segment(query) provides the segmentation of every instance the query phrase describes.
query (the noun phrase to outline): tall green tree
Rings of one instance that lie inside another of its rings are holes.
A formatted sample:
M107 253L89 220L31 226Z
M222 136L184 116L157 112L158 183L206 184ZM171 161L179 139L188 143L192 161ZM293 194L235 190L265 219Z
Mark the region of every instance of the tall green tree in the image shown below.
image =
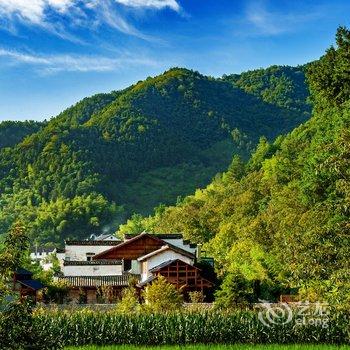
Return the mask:
M8 291L8 283L12 280L14 272L23 265L27 257L29 245L29 240L24 227L21 222L16 222L11 229L6 235L3 246L0 252L0 289L3 293Z

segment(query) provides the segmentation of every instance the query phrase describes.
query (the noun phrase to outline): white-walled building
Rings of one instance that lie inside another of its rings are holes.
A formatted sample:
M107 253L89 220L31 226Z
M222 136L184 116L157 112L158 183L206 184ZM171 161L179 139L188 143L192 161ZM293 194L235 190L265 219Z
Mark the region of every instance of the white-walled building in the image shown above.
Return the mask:
M39 247L35 247L35 248L30 254L31 261L39 263L45 271L50 270L53 266L53 265L50 258L54 256L55 255L61 259L63 259L62 250L57 248L51 247L52 248L43 247L37 248Z
M60 255L60 261L62 268L62 275L58 279L63 279L70 283L72 296L76 297L82 290L86 291L87 299L92 302L99 292L99 288L106 286L112 287L115 295L120 295L122 289L128 285L128 281L131 277L137 280L140 288L152 282L158 276L163 275L178 288L189 291L210 288L212 283L201 277L199 268L194 265L199 260L198 247L183 239L181 234L170 234L158 235L144 232L138 235L125 235L124 240L111 239L100 236L101 240L65 241L64 253Z
M65 241L65 252L62 263L62 271L64 276L113 276L122 274L122 260L108 261L92 261L94 256L122 243L118 240L88 240L84 241Z
M44 247L37 247L30 253L30 257L32 261L36 261L40 262L42 260L46 258L51 254L55 252L56 248L52 247L48 248Z
M156 250L152 252L138 258L137 260L139 263L139 269L141 273L140 281L143 282L147 280L152 274L150 271L157 266L165 262L175 260L180 260L190 265L193 265L195 256L191 253L183 250L181 252L179 248L167 244Z
M122 260L114 260L116 261L110 260L112 261L64 261L63 266L63 272L64 276L111 276L122 275Z
M105 241L101 240L90 240L76 241L70 240L65 242L65 252L64 261L91 261L92 257L113 247L121 243L121 241L117 240L109 240Z

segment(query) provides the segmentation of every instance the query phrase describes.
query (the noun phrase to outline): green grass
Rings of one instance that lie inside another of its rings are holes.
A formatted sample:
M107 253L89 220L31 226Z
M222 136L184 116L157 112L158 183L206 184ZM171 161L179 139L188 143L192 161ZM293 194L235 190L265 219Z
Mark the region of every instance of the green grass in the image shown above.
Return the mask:
M133 346L126 345L122 346L94 346L72 347L65 348L65 350L132 350L197 350L350 350L350 346L322 345L198 345L176 346L161 346L155 347L137 346Z

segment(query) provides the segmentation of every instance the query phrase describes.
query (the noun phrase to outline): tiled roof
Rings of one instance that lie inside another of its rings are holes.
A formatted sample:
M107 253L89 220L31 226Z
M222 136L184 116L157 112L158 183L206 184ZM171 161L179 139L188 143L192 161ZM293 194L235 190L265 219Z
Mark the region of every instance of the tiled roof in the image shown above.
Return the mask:
M171 250L189 258L194 259L195 257L195 255L188 251L168 243L169 244L167 244L156 250L138 258L139 261L142 261L160 253L161 253L166 250Z
M34 280L18 280L17 282L33 290L39 290L44 288L45 287L40 281Z
M64 260L64 266L80 266L99 265L122 265L122 260L100 260L82 261L70 261Z
M116 246L122 243L122 241L112 241L104 240L106 241L88 240L84 240L80 241L76 240L69 240L65 241L66 246L67 245L74 245L93 246Z
M150 268L150 272L158 271L160 269L167 266L172 264L172 263L177 260L169 260L167 261L166 261L156 266L151 269Z
M61 281L65 281L69 283L73 287L90 287L111 286L128 286L129 280L131 277L135 277L139 278L141 276L137 275L127 274L122 275L108 276L76 276L56 277L56 280Z
M183 240L183 242L185 245L189 245L191 249L192 248L197 248L197 244L192 243L188 240Z
M32 272L28 270L23 268L20 268L16 270L15 273L19 275L30 275L30 276L34 274Z
M182 239L184 235L176 233L172 234L162 234L146 233L149 234L151 236L156 237L162 239ZM125 239L130 239L135 237L139 235L140 234L126 234L124 235ZM147 232L142 232L145 233Z
M100 235L95 237L95 240L105 240L107 238L111 237L115 239L116 237L112 234L102 234Z
M155 237L164 240L179 239L183 239L183 235L178 233L169 234L161 233L156 233L158 234L152 233L142 232L141 234L147 234L153 237ZM197 247L197 244L194 244L192 243L188 240L183 240L184 245L188 245L193 249ZM140 235L140 234L125 234L124 237L127 240L134 238Z
M141 282L136 285L137 287L141 288L150 283L158 277L158 276L151 275L150 277L145 280Z
M34 254L38 253L39 254L46 253L50 253L54 252L55 248L56 247L41 247L37 248L32 248L32 249L31 253Z
M96 260L98 260L100 257L105 255L113 251L117 250L130 244L144 237L149 237L154 240L160 243L160 244L164 244L165 242L160 239L159 238L145 232L144 232L140 234L122 242L116 247L111 248L107 250L97 254L91 259Z

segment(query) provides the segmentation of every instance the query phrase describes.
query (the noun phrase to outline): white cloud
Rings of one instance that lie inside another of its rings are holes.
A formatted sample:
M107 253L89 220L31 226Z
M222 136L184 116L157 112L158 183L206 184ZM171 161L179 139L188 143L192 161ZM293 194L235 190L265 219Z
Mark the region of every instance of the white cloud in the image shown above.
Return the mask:
M99 24L104 23L113 28L123 33L134 36L146 39L147 38L132 25L125 20L119 13L114 10L110 1L101 1L95 0L94 2L90 2L89 7L95 10L96 17L96 21L95 23Z
M10 17L12 15L18 15L27 20L34 23L40 23L43 15L44 4L42 0L34 0L30 1L22 0L0 0L0 13L2 16L6 16Z
M115 0L116 2L129 7L142 8L147 8L162 9L167 7L175 11L180 11L180 6L176 0Z
M32 64L48 64L49 62L47 59L38 57L39 56L33 56L29 54L16 52L17 51L13 51L2 49L0 49L0 56L5 56L11 59L13 59L20 62Z
M64 12L65 11L71 6L74 1L75 0L46 0L46 1L48 5L53 7L59 10Z
M63 71L76 72L101 72L114 71L132 66L156 66L158 63L148 58L135 58L126 54L117 58L113 58L101 56L73 55L37 55L4 49L0 49L0 58L3 57L9 59L8 63L15 64L24 64L34 66L42 73L54 73Z
M245 20L250 26L250 30L244 29L245 34L272 36L294 31L300 27L303 24L311 21L320 18L321 12L316 9L300 12L282 12L269 10L262 1L256 1L249 4L246 9L246 16Z
M180 11L180 6L176 0L0 0L0 19L5 19L9 22L13 22L20 21L29 25L37 25L61 37L69 40L75 37L67 31L69 26L83 26L87 28L96 27L97 24L105 24L126 34L136 36L147 40L148 36L142 34L122 16L122 11L118 11L118 5L126 8L126 10L144 9L161 10L165 8L169 8L178 12ZM56 15L54 22L52 19L52 12ZM64 16L66 21L60 21Z
M0 0L0 15L9 17L14 15L20 17L23 19L33 23L38 24L44 20L45 14L45 9L51 8L60 12L64 12L73 4L74 0Z

